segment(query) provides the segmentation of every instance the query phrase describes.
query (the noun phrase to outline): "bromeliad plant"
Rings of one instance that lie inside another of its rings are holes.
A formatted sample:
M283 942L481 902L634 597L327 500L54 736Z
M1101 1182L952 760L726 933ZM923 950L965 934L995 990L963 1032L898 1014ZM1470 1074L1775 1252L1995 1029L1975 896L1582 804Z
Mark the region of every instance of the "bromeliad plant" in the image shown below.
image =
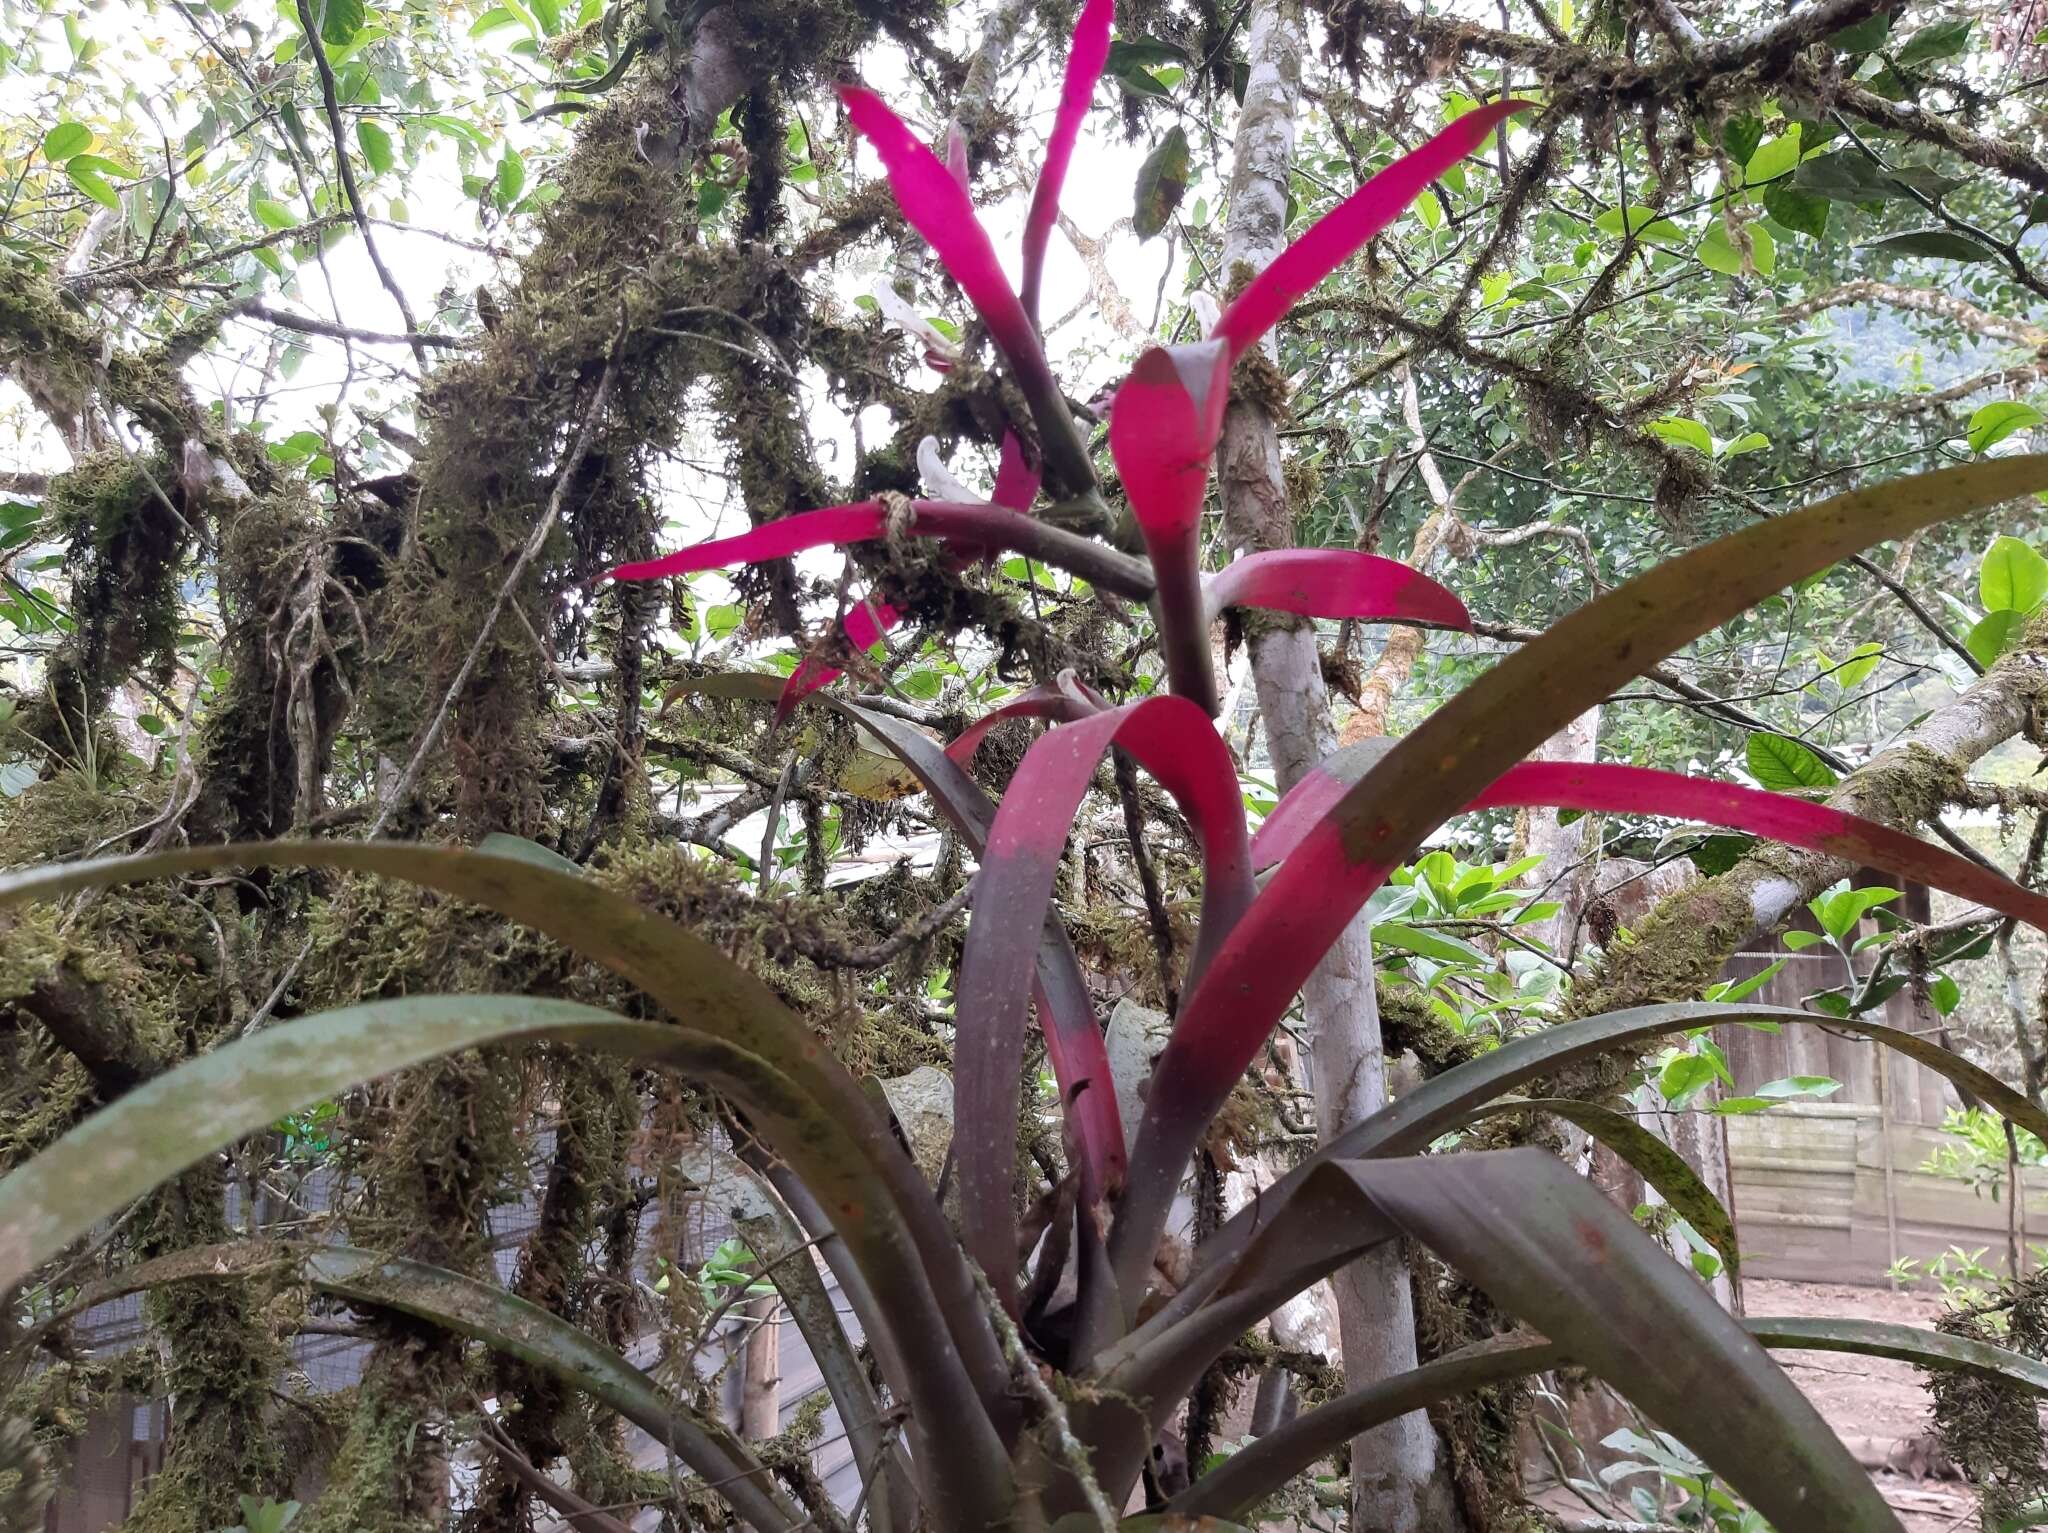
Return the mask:
M401 844L277 843L48 866L0 876L0 904L238 863L380 873L488 907L627 977L671 1019L633 1020L559 1000L413 996L277 1024L140 1086L0 1181L0 1290L12 1290L117 1209L184 1165L356 1082L464 1048L532 1040L595 1048L685 1073L729 1101L761 1153L722 1194L817 1355L866 1482L857 1515L882 1532L1038 1528L1067 1515L1114 1523L1159 1432L1213 1361L1282 1302L1386 1240L1419 1239L1537 1334L1450 1356L1305 1414L1173 1498L1171 1511L1238 1518L1352 1434L1456 1391L1569 1359L1604 1377L1784 1529L1896 1530L1894 1514L1763 1347L1836 1345L1998 1376L2048 1394L2048 1369L1990 1345L1896 1329L1734 1320L1617 1208L1542 1152L1423 1153L1525 1084L1595 1055L1738 1019L1846 1029L1924 1060L2033 1133L2048 1133L2048 1116L1998 1080L1921 1038L1864 1021L1747 1005L1673 1002L1558 1024L1438 1076L1324 1146L1201 1245L1186 1283L1155 1292L1153 1259L1196 1145L1318 961L1374 892L1444 820L1471 806L1539 805L1693 818L1888 868L2047 928L2048 900L1917 838L1799 799L1638 768L1520 763L1551 732L1642 670L1778 589L1868 545L2048 486L2048 458L2003 458L1842 496L1691 552L1598 599L1500 663L1405 738L1348 751L1298 785L1251 836L1233 763L1216 731L1206 631L1218 609L1241 602L1312 614L1460 623L1457 599L1404 567L1355 555L1287 554L1243 561L1205 583L1193 542L1234 363L1315 283L1519 107L1510 101L1472 113L1368 183L1250 284L1203 342L1148 351L1114 398L1109 443L1147 558L1128 557L1006 505L897 501L816 511L618 574L637 579L903 532L941 538L962 561L1007 547L1068 564L1105 590L1155 602L1170 690L1120 705L1067 675L1030 690L1000 712L1050 720L995 806L963 769L980 731L945 749L887 715L809 688L897 752L980 859L956 1007L957 1232L869 1094L765 985L696 936L548 857ZM1052 898L1055 867L1098 764L1124 750L1174 797L1201 845L1203 904L1176 1019L1133 1126L1121 1122L1098 1017ZM810 1523L749 1448L577 1329L477 1278L326 1246L299 1256L309 1286L352 1303L397 1309L518 1354L650 1430L742 1518L765 1531ZM1086 449L1046 368L1031 315L1051 203L1106 45L1110 5L1090 0L1027 240L1025 294L1004 284L958 178L871 95L849 90L848 110L881 151L901 203L976 304L1032 410L1038 459L1068 497L1094 484ZM1021 1240L1016 1139L1027 1024L1036 1003L1072 1152L1043 1240ZM802 1250L808 1239L830 1260L879 1370L871 1380ZM728 695L795 702L778 677L731 676L703 684ZM110 1286L142 1287L195 1269L140 1268ZM1582 1119L1626 1148L1625 1119Z

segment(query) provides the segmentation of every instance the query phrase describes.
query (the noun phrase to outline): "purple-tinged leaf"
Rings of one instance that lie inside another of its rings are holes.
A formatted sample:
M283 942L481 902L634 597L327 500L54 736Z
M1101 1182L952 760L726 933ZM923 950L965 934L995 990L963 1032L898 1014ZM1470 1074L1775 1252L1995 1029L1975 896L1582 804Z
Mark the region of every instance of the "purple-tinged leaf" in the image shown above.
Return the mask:
M996 550L1016 551L1081 575L1099 588L1139 600L1150 599L1155 585L1143 564L1087 538L991 503L912 501L904 530L910 535L935 537L954 545L956 552L980 555ZM619 566L610 578L626 581L651 580L787 556L813 548L877 540L888 535L891 512L883 502L877 501L800 513L732 537L691 546L655 560Z
M1641 671L1787 584L1868 546L2048 486L2048 455L1995 459L1855 491L1754 525L1658 566L1584 606L1494 666L1395 745L1282 864L1250 913L1220 950L1204 983L1185 997L1175 1031L1157 1064L1112 1247L1127 1297L1145 1274L1192 1147L1313 967L1376 888L1426 837L1559 728Z
M1062 924L1049 914L1040 927L1036 980L1041 1022L1078 1154L1088 1209L1122 1185L1126 1155L1124 1134L1107 1061L1106 1047L1076 956ZM934 741L905 722L826 694L817 699L881 741L918 779L975 857L982 858L997 811L980 789ZM738 672L686 680L669 689L668 700L693 693L770 702L778 696L780 679L764 673Z
M1293 1419L1230 1457L1168 1503L1169 1514L1227 1516L1250 1509L1356 1437L1398 1417L1493 1384L1546 1372L1571 1360L1568 1349L1525 1331L1491 1338L1343 1396ZM2019 1385L2038 1395L2048 1395L2048 1368L2031 1358L1984 1342L1892 1323L1820 1317L1744 1317L1741 1324L1764 1346L1773 1350L1824 1350L1904 1361L1925 1369L1958 1372Z
M1048 242L1059 211L1060 195L1080 132L1092 102L1094 91L1108 58L1114 7L1113 0L1087 0L1080 14L1069 51L1061 101L1028 214L1023 239L1022 309L1036 319Z
M1794 796L1665 771L1614 764L1532 762L1512 767L1468 804L1468 809L1539 807L1602 813L1646 814L1719 826L1897 873L2048 930L2048 900L1989 869L1902 831ZM1390 742L1372 741L1338 754L1314 770L1282 799L1251 842L1254 867L1270 867L1310 839L1354 783L1385 755Z
M1534 102L1507 100L1466 112L1418 149L1393 162L1291 243L1224 312L1212 336L1227 342L1232 362L1256 344L1300 299L1340 267L1356 251L1391 224L1429 184L1483 144L1505 117L1534 107Z
M1462 602L1440 584L1400 561L1351 550L1294 548L1257 553L1238 559L1207 583L1206 609L1211 621L1229 607L1250 607L1322 618L1415 623L1463 630L1470 627L1470 615Z
M1006 1303L1014 1302L1017 1255L1012 1208L1020 1073L1033 953L1017 936L1043 927L1068 832L1106 752L1120 745L1175 797L1201 844L1204 867L1202 937L1188 963L1191 984L1251 900L1248 847L1235 765L1208 717L1184 699L1164 695L1055 728L1035 742L1019 766L996 815L982 859L959 976L956 1007L956 1153L966 1245Z
M1050 683L1038 685L1014 697L975 722L946 748L946 755L964 769L970 766L982 740L995 725L1013 718L1047 718L1069 723L1107 710L1111 705L1069 669L1064 670Z
M1200 1249L1193 1274L1165 1306L1097 1362L1099 1372L1122 1370L1136 1383L1172 1375L1191 1356L1205 1359L1203 1332L1213 1321L1193 1319L1227 1283L1242 1300L1243 1316L1220 1316L1221 1328L1233 1336L1287 1296L1249 1292L1238 1278L1239 1259L1264 1224L1265 1214L1326 1160L1421 1154L1435 1139L1468 1123L1486 1104L1526 1085L1607 1054L1699 1029L1744 1023L1815 1027L1869 1040L1927 1066L2031 1133L2048 1134L2048 1113L1980 1067L1925 1037L1861 1018L1840 1019L1812 1012L1744 1003L1669 1003L1600 1014L1527 1033L1425 1082L1349 1129L1280 1179L1257 1203L1229 1219ZM1344 1231L1333 1230L1321 1258L1332 1268L1342 1264Z
M1523 1149L1425 1158L1327 1161L1283 1198L1264 1197L1264 1224L1240 1263L1262 1294L1291 1290L1332 1269L1322 1252L1341 1242L1343 1259L1398 1232L1423 1242L1509 1313L1537 1328L1686 1444L1778 1526L1844 1533L1899 1533L1895 1517L1866 1474L1761 1345L1679 1264L1594 1187L1542 1150ZM1111 1374L1104 1385L1167 1400L1178 1398L1167 1380L1140 1388Z
M962 290L1013 367L1022 373L1034 358L1036 371L1047 371L1037 334L1012 288L964 186L878 95L861 86L840 86L839 95L855 128L871 141L883 163L896 200L907 221L930 246Z

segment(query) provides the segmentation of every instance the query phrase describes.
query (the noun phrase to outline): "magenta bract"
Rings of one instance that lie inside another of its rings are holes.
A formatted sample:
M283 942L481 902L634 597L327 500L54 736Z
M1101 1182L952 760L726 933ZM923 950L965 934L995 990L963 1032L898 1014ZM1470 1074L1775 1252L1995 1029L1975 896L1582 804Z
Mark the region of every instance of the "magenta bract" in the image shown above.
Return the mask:
M1087 0L1080 14L1069 51L1061 102L1026 222L1023 243L1022 305L1027 315L1036 321L1047 245L1059 211L1059 197L1082 125L1091 105L1094 89L1108 59L1114 0Z
M942 162L876 94L862 87L841 85L839 94L855 127L872 142L882 160L901 211L959 285L1014 369L1040 375L1048 372L1035 330L1003 270L966 190Z
M1329 549L1284 549L1253 554L1237 560L1209 581L1206 591L1206 614L1211 620L1230 607L1243 606L1323 618L1416 623L1463 630L1470 627L1470 615L1460 598L1405 563L1353 550Z
M1221 316L1212 337L1226 342L1233 362L1259 341L1297 302L1367 242L1391 224L1429 184L1482 144L1507 116L1535 107L1533 101L1505 100L1465 113L1415 151L1396 160L1295 240L1246 289Z

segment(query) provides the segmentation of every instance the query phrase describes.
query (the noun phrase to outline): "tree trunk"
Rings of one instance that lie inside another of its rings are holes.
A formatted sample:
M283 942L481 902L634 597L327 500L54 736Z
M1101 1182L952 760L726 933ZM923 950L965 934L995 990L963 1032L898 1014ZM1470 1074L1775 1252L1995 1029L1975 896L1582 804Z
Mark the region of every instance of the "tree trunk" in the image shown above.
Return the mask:
M1560 904L1557 914L1523 928L1524 933L1546 943L1562 962L1570 963L1576 949L1579 923L1593 889L1596 869L1592 854L1599 842L1590 832L1596 821L1585 815L1565 825L1555 809L1528 810L1524 843L1526 853L1546 859L1533 876L1545 899ZM1597 705L1567 725L1534 753L1533 760L1592 763L1596 758L1601 711Z
M1224 258L1227 285L1234 291L1250 273L1269 264L1285 245L1287 196L1305 39L1299 0L1257 0L1248 23L1249 80L1236 140ZM1313 1052L1319 1132L1326 1140L1385 1104L1385 1074L1368 923L1353 922L1303 987L1304 1012ZM1439 1472L1437 1441L1426 1416L1416 1412L1364 1435L1352 1444L1353 1526L1381 1533L1439 1533L1459 1526L1447 1481ZM1335 747L1313 626L1275 624L1262 619L1249 639L1252 672L1276 780L1285 791ZM1333 1277L1347 1386L1355 1389L1416 1366L1415 1327L1408 1273L1398 1246L1389 1244ZM1294 538L1277 433L1266 408L1242 399L1229 407L1218 464L1227 537L1234 547L1250 550L1289 546Z

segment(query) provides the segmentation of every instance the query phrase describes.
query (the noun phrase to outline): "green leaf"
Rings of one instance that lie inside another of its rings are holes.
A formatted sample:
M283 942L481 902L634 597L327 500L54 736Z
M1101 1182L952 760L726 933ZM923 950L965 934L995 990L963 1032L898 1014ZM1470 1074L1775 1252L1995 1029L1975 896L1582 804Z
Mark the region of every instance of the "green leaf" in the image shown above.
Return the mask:
M1833 670L1833 678L1839 687L1845 691L1854 690L1873 675L1883 655L1883 646L1874 642L1867 642L1860 645Z
M1517 1319L1533 1327L1674 1434L1780 1528L1827 1528L1832 1533L1896 1533L1896 1520L1872 1483L1808 1401L1691 1274L1599 1192L1543 1150L1524 1149L1393 1160L1319 1163L1283 1197L1267 1192L1260 1213L1272 1222L1252 1243L1234 1275L1247 1308L1302 1272L1315 1270L1318 1239L1342 1259L1399 1234L1420 1240ZM1196 1499L1191 1491L1175 1498L1171 1510L1226 1512L1239 1500ZM1211 1490L1259 1447L1255 1444L1197 1483Z
M327 44L340 46L349 42L365 20L364 0L311 0L311 9L316 21L321 38Z
M1680 246L1690 238L1683 229L1651 208L1631 203L1628 209L1627 226L1639 240ZM1618 237L1623 233L1624 223L1622 210L1618 207L1606 210L1594 219L1595 227L1605 233Z
M189 1060L96 1113L0 1181L0 1292L146 1188L214 1149L350 1082L495 1038L575 1036L703 1081L743 1106L764 1138L834 1214L834 1230L870 1284L864 1325L884 1331L878 1355L896 1359L891 1389L947 1404L949 1442L960 1460L935 1471L947 1493L973 1498L971 1474L999 1471L1001 1445L968 1376L969 1367L1001 1376L1002 1366L959 1246L920 1175L853 1079L764 984L696 935L596 882L512 858L424 845L329 841L214 847L0 873L0 906L143 878L231 866L327 867L382 874L486 906L611 969L646 993L673 1021L636 1023L555 1000L418 997L292 1021Z
M1796 929L1784 932L1779 939L1787 951L1800 952L1824 942L1825 938L1819 933Z
M390 171L395 163L393 142L388 132L372 120L365 118L357 120L356 132L359 145L372 171L379 174Z
M698 186L697 206L699 217L706 220L715 218L729 200L729 190L717 180L705 179Z
M1133 227L1141 239L1149 239L1164 231L1186 194L1191 176L1189 141L1183 128L1176 123L1147 156L1140 169L1136 185Z
M1574 1124L1638 1172L1652 1189L1696 1230L1729 1269L1738 1268L1741 1260L1736 1228L1724 1205L1678 1152L1629 1115L1575 1099L1515 1099L1491 1106L1475 1116L1475 1121L1505 1113L1539 1110Z
M519 18L502 4L486 10L469 28L470 39L479 39L494 31L520 25Z
M1751 186L1787 175L1800 163L1801 147L1801 127L1793 122L1786 132L1764 144L1747 158L1743 171L1745 183Z
M1113 77L1126 92L1134 96L1151 99L1170 99L1171 92L1163 83L1145 68L1134 66L1115 73Z
M1775 243L1766 230L1755 224L1748 225L1743 232L1751 245L1747 264L1743 252L1731 239L1725 225L1718 221L1711 224L1694 253L1710 269L1725 275L1740 276L1751 264L1760 275L1769 275L1775 270Z
M1960 17L1926 26L1916 31L1891 56L1897 66L1910 67L1931 62L1959 54L1967 47L1973 24L1970 18Z
M1964 640L1965 648L1980 665L1988 669L2010 648L2025 626L2026 614L2010 610L1991 612L1970 629Z
M1717 456L1726 459L1758 451L1768 450L1771 445L1770 438L1760 431L1751 431L1718 445Z
M2019 431L2039 424L2048 419L2038 408L2021 401L2004 400L1990 402L1973 412L1967 428L1968 443L1973 451L1981 453Z
M1755 846L1754 838L1737 834L1717 834L1706 837L1687 855L1704 877L1714 877L1726 872Z
M1939 1014L1945 1016L1952 1015L1960 1001L1961 996L1959 983L1945 972L1934 976L1928 984L1929 998Z
M1738 164L1745 164L1754 156L1763 139L1764 127L1759 119L1750 116L1730 117L1723 129L1722 144L1730 158Z
M1495 967L1495 961L1482 950L1469 943L1442 933L1422 929L1398 922L1385 922L1374 926L1372 930L1374 944L1415 954L1435 962L1488 969Z
M507 148L498 164L494 180L495 199L499 208L508 210L515 204L526 183L526 166L522 155L515 149Z
M2048 595L2048 561L2020 539L2001 535L1992 542L1981 563L1979 583L1981 603L1987 612L2009 611L2023 614L2032 612Z
M1786 230L1818 240L1824 237L1831 205L1826 198L1793 186L1774 184L1765 190L1764 205L1767 214Z
M105 179L100 173L74 160L66 165L67 176L77 190L109 210L118 210L120 206L120 194Z
M251 211L260 223L270 230L281 230L293 227L297 221L292 211L282 202L267 198L258 197L251 200Z
M478 852L522 860L550 870L581 876L585 870L578 864L551 848L531 839L501 832L487 834L478 844Z
M1649 429L1663 440L1693 448L1709 458L1714 454L1713 435L1703 423L1688 418L1667 417L1649 422Z
M1860 203L1878 203L1886 200L1907 199L1910 195L1899 181L1889 176L1862 151L1851 149L1808 158L1799 165L1791 183L1796 189L1827 200Z
M1993 258L1995 252L1973 239L1946 229L1925 229L1897 235L1869 243L1861 248L1882 250L1900 255L1965 262L1985 261Z
M1128 39L1120 38L1111 41L1104 71L1114 76L1133 69L1187 63L1187 55L1181 48L1171 43L1146 37Z
M1809 908L1826 932L1838 942L1846 940L1865 916L1878 907L1900 897L1900 890L1879 886L1832 891L1809 901Z
M77 121L63 121L50 129L43 138L42 150L46 158L53 162L63 162L90 148L95 138L94 132Z
M1868 53L1881 47L1888 38L1894 20L1890 11L1880 11L1853 25L1843 28L1832 35L1830 42L1839 50L1850 53Z
M1716 1080L1718 1073L1711 1061L1697 1054L1677 1053L1665 1063L1655 1083L1660 1094L1673 1106L1682 1106L1698 1093Z
M1833 1095L1841 1089L1841 1082L1830 1077L1820 1076L1791 1076L1768 1082L1756 1088L1756 1095L1768 1100L1777 1101L1805 1097L1821 1098Z
M1750 773L1762 787L1780 791L1830 787L1839 781L1838 774L1803 743L1772 733L1755 731L1745 741L1745 757Z

